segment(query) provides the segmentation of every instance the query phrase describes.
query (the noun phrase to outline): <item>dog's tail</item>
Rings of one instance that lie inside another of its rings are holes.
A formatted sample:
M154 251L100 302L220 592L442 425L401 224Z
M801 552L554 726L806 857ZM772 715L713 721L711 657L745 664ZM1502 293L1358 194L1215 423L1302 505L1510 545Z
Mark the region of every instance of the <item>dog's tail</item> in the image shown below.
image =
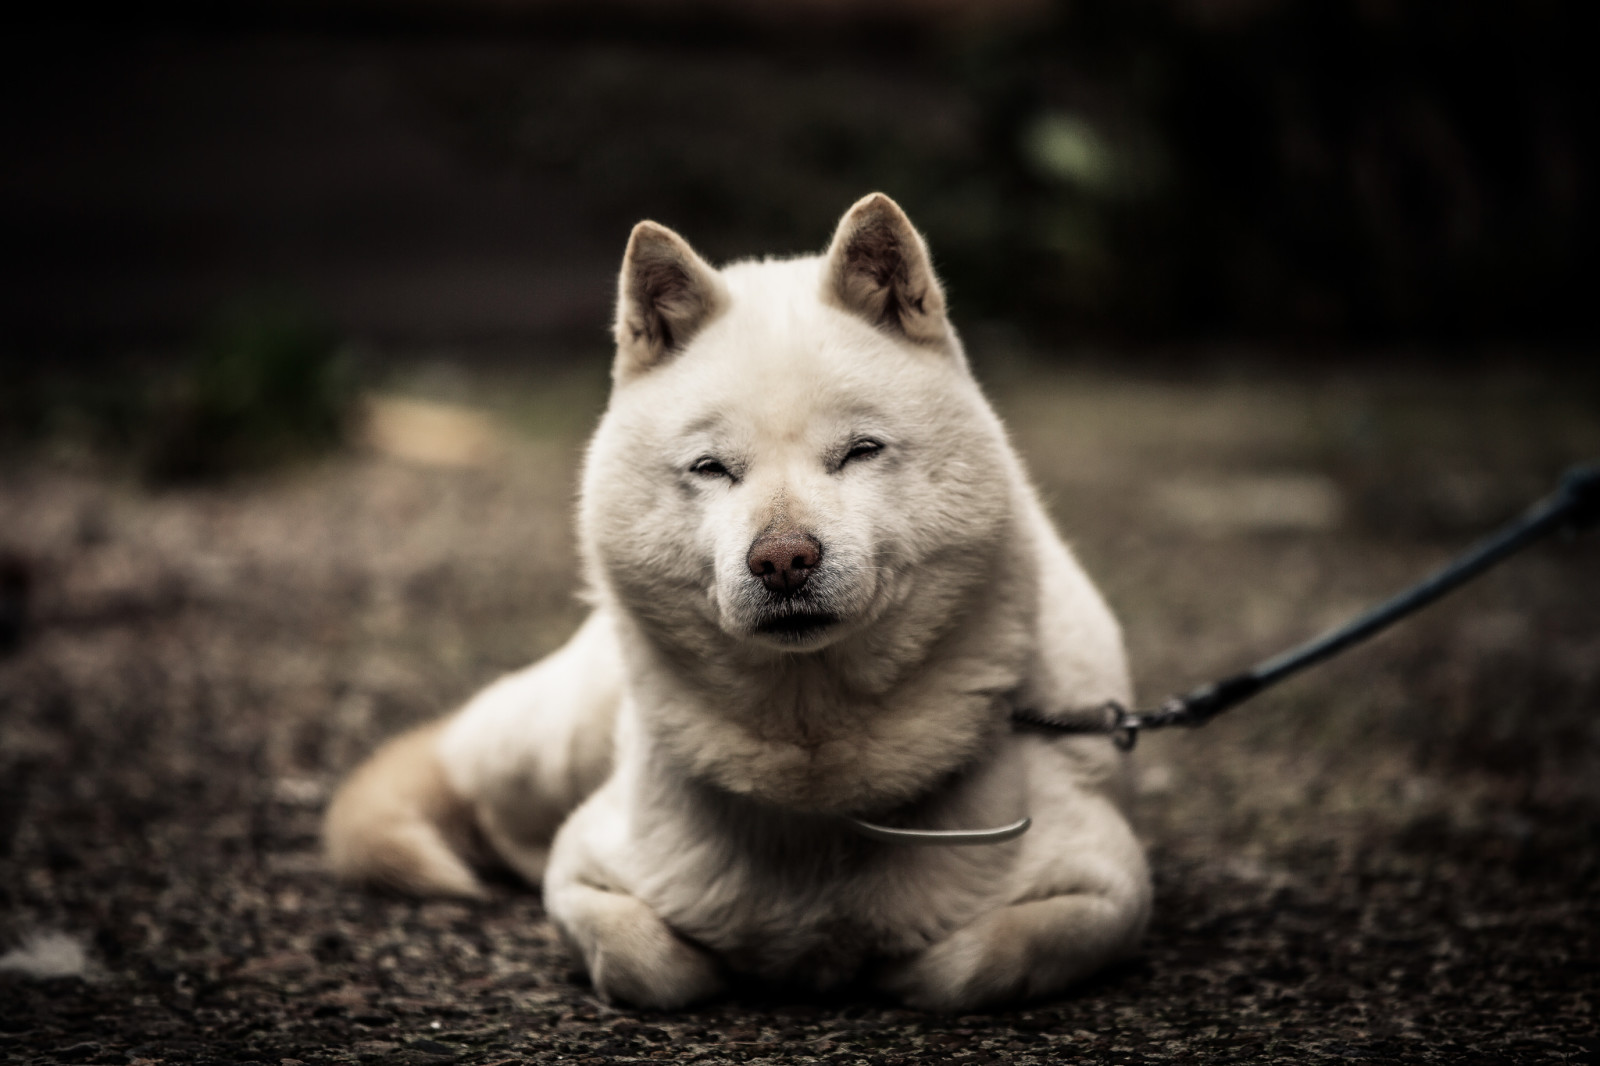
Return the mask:
M331 803L324 822L325 855L332 870L340 880L425 896L483 897L485 890L466 859L477 851L472 812L467 802L451 788L434 749L443 720L413 730L388 742L350 776Z

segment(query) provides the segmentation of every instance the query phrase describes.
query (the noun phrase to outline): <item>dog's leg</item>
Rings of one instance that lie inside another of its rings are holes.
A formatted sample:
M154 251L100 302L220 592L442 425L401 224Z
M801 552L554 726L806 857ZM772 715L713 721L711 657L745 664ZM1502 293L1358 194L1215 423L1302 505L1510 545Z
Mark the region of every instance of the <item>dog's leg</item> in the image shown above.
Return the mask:
M384 746L342 786L324 822L326 853L333 870L342 880L380 885L419 895L481 896L482 889L470 866L474 859L498 859L532 883L539 883L551 839L567 814L601 783L610 772L613 725L620 696L620 666L608 618L597 612L564 647L535 665L490 685L455 715L406 734Z
M552 846L544 886L544 906L577 961L585 968L598 994L607 1001L648 1008L673 1009L714 995L722 986L721 968L712 953L678 935L651 905L634 893L629 875L639 851L629 832L628 796L631 776L625 768L580 806L561 828ZM693 871L683 870L680 876L693 885ZM627 753L618 755L626 764Z
M1006 903L883 972L882 985L914 1007L955 1010L1006 1000L1053 995L1133 949L1147 922L1151 893L1144 855L1114 799L1126 793L1127 759L1102 737L1028 743L1029 812L1034 816ZM1036 498L1029 503L1029 530L1039 550L1041 596L1035 658L1016 697L1020 705L1055 713L1130 699L1130 685L1118 627L1108 609L1056 535Z
M329 809L324 826L325 854L334 873L342 880L388 888L414 894L479 898L484 890L463 857L471 855L472 817L468 804L449 786L434 750L444 721L417 728L387 743L344 783Z
M1116 899L1090 892L1078 892L1010 905L991 912L888 972L883 986L911 1006L926 1010L964 1011L1001 1001L1035 999L1057 993L1121 956L1137 938L1144 921Z
M1060 799L1035 811L1037 837L1025 841L1009 903L986 913L918 953L887 968L880 979L884 988L913 1007L936 1010L965 1010L1004 1000L1033 999L1055 994L1130 951L1143 933L1151 903L1148 874L1141 850L1116 806L1101 794L1073 789L1070 806L1060 806ZM1059 781L1048 792L1063 790Z
M675 934L647 904L628 893L570 881L552 893L547 885L547 902L574 954L585 967L598 995L608 1002L655 1009L676 1009L714 995L724 984L714 957Z

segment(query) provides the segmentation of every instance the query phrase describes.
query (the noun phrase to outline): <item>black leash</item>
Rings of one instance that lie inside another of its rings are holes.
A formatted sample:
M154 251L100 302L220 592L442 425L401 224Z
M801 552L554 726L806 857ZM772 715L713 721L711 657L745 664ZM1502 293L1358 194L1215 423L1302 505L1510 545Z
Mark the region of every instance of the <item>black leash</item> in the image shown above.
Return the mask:
M1576 531L1600 524L1600 467L1577 467L1567 472L1557 490L1514 521L1429 577L1330 632L1241 673L1170 698L1153 711L1131 711L1114 701L1082 713L1077 720L1054 719L1030 708L1013 711L1015 723L1057 733L1080 734L1109 734L1123 751L1133 748L1140 731L1178 725L1199 726L1275 684L1362 641L1424 607L1518 551L1558 530Z

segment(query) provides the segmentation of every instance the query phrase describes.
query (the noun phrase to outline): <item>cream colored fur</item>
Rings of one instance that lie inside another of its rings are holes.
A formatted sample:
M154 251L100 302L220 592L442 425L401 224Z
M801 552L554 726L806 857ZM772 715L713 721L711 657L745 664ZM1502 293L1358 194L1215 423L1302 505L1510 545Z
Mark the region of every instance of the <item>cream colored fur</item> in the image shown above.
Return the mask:
M468 835L545 892L546 908L605 999L670 1009L713 994L732 976L824 986L865 980L914 1005L947 1010L1055 993L1130 949L1144 929L1151 895L1143 855L1117 805L1123 761L1105 738L1050 739L1008 727L1014 705L1060 713L1131 695L1116 622L1055 532L967 365L921 239L896 205L880 193L852 207L825 256L709 267L670 229L642 222L631 237L620 281L614 392L587 455L580 513L580 538L597 609L565 648L492 685L446 722L403 736L353 775L328 813L328 854L339 875L430 893L476 895ZM919 847L867 841L842 816L922 828L991 828L1029 814L1034 828L1013 843L976 847ZM788 600L768 592L752 569L752 543L775 532L813 537L822 554L802 591Z

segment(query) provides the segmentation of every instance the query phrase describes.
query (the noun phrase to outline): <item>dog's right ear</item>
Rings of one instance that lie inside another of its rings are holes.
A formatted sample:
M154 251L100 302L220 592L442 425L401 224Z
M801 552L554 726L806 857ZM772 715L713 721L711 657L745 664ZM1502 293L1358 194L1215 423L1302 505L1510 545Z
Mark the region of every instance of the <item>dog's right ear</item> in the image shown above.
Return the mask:
M613 368L613 379L619 384L650 370L679 349L728 305L728 294L720 277L675 231L649 220L635 225L625 253L620 276L615 335L618 353Z

